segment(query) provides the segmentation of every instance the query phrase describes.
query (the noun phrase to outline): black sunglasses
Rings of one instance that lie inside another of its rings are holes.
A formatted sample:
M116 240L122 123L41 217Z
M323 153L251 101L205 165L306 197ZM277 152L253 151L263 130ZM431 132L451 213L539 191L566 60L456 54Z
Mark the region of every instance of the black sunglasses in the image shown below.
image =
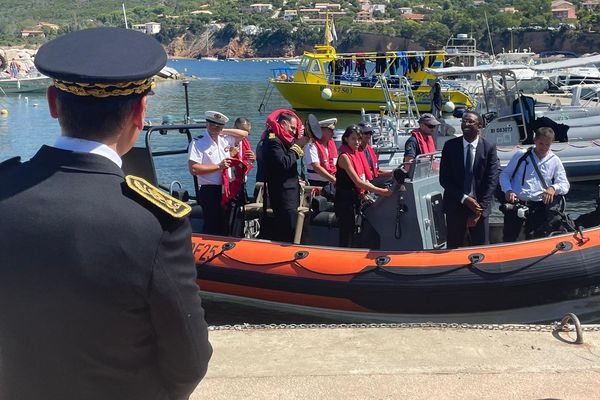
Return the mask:
M433 129L437 126L435 125L425 124L423 124L426 126L431 129Z

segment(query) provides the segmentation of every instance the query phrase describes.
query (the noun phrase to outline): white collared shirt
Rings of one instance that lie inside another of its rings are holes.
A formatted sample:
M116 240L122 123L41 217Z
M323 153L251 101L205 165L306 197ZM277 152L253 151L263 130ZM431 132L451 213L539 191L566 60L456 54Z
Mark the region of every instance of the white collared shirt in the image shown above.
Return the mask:
M205 165L214 164L218 164L223 160L231 157L230 153L230 149L236 146L236 138L228 135L219 135L216 142L212 139L208 132L204 131L202 136L194 140L189 147L189 160ZM200 175L197 174L198 184L203 185L223 185L222 170Z
M471 169L474 164L476 151L479 140L479 136L477 136L474 141L470 143L463 138L463 163L465 166L465 170L466 172L467 150L468 146L472 144L471 151ZM463 194L462 202L469 196L475 197L474 182L474 178L473 180L470 193Z
M320 163L317 147L312 141L305 146L304 151L304 163L306 167L307 171L307 179L315 181L327 181L324 177L320 175L316 172L310 172L314 171L312 165L314 163ZM329 150L327 145L324 145L325 155L328 160L329 156ZM334 166L337 162L337 158L333 158Z
M60 149L85 153L90 153L100 155L112 161L120 168L122 167L122 161L118 153L107 145L102 143L85 139L63 136L59 136L56 140L53 147Z
M521 201L542 201L544 188L541 182L529 156L522 162L512 180L511 179L517 165L519 159L525 154L526 150L519 150L512 158L506 168L503 169L500 175L500 183L503 192L513 191ZM553 186L557 195L564 195L568 193L570 187L563 164L558 157L550 149L544 158L540 160L534 150L532 150L533 158L537 164L541 174L545 181L547 187Z

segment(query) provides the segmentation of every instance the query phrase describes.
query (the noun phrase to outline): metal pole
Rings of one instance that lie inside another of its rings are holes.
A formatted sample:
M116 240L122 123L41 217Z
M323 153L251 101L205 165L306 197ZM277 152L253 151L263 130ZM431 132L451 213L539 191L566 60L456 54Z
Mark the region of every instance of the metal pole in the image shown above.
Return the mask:
M128 24L126 12L125 5L125 3L122 3L122 7L123 11L125 25L125 29L128 29Z
M186 111L184 121L184 123L188 124L190 119L189 102L188 91L189 81L186 80L182 82L183 88L184 86L185 98L185 107Z

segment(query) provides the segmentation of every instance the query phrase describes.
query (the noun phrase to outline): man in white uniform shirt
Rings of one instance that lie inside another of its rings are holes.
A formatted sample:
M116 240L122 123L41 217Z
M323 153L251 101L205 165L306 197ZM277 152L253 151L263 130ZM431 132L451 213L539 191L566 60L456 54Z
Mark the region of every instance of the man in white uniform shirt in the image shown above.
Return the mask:
M306 147L304 153L304 161L307 171L307 178L310 185L323 187L329 183L336 183L335 175L337 159L337 150L333 141L334 129L337 122L337 117L319 121L321 132L314 132L311 142Z
M230 159L236 155L231 152L235 152L240 141L248 135L246 131L238 129L223 129L229 118L220 112L212 111L206 111L205 116L207 124L206 132L193 141L189 149L189 170L191 174L197 177L200 188L197 201L202 206L204 222L204 234L227 235L227 215L221 205L221 200L223 188L223 170L228 169L231 163Z
M557 222L557 211L561 211L562 196L568 193L570 186L561 160L549 149L554 139L554 131L546 126L537 130L535 135L533 151L530 149L517 152L500 175L500 182L502 190L508 203L505 207L503 239L506 242L512 242L517 239L524 222L526 227L526 239L546 236L552 232ZM515 203L520 203L522 210L519 214ZM525 214L523 206L528 208Z

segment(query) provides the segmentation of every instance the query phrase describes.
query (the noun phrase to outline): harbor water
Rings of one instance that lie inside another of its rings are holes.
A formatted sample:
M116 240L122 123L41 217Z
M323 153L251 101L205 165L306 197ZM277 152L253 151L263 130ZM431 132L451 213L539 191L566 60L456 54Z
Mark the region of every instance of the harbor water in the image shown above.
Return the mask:
M283 62L251 61L230 62L222 61L216 62L192 60L170 60L168 65L189 76L198 77L190 80L188 90L189 94L190 116L200 121L206 110L214 110L222 112L230 118L228 128L232 126L234 118L243 116L253 121L250 141L254 147L262 133L266 117L271 110L290 107L275 89L260 113L259 109L267 87L267 79L271 74L271 69L284 67ZM6 96L0 93L0 108L8 111L0 115L0 161L18 155L25 160L33 156L42 144L53 144L60 131L57 121L50 117L44 93L33 93ZM209 323L214 324L255 323L302 323L335 322L318 318L262 311L241 305L234 306L214 301L206 301L205 306ZM147 118L155 124L167 119L177 122L182 121L185 115L184 89L181 81L163 81L158 83L148 103ZM156 164L159 181L167 184L174 180L181 181L185 189L193 193L192 181L187 171L187 162L185 154L157 160ZM575 184L567 198L568 212L583 213L593 210L598 192L597 183ZM343 128L360 120L359 113L345 113L336 115L331 112L315 112L318 118L338 117L338 127ZM253 186L255 169L249 175L249 186ZM161 144L159 136L155 149L168 144ZM304 119L305 113L298 113Z

